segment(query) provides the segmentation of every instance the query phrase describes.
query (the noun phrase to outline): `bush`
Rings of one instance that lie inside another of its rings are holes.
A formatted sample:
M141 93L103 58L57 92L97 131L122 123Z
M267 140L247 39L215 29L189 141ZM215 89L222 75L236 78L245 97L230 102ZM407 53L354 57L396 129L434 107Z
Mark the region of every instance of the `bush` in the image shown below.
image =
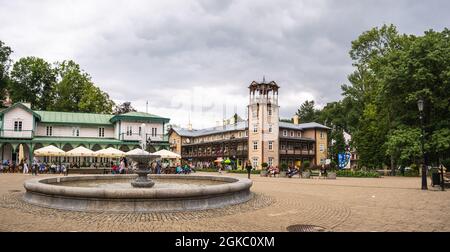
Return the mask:
M288 167L289 166L285 163L284 163L282 164L281 165L281 171L287 171Z
M268 163L264 163L266 162L262 163L262 168L265 169L268 167Z
M309 168L311 164L310 161L304 161L302 165L304 169L308 169Z
M340 177L357 177L374 178L379 178L380 176L377 172L365 171L356 171L342 170L338 170L340 171L336 171L337 176Z
M230 173L243 174L247 174L247 171L245 170L231 170L227 172ZM253 170L252 169L251 174L260 174L261 170Z
M446 158L448 159L444 159L442 162L442 165L447 168L450 168L450 158Z

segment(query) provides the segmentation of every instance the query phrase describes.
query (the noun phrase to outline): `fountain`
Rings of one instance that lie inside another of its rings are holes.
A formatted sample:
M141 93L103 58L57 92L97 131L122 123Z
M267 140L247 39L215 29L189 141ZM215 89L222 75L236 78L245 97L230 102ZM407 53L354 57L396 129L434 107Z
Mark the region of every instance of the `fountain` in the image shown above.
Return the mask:
M88 212L121 212L130 213L139 212L166 212L200 210L219 208L246 202L251 199L253 195L250 191L253 182L246 178L204 175L158 174L150 174L149 162L160 156L151 154L141 149L134 149L125 156L137 163L136 174L118 175L96 175L41 178L30 179L23 184L26 190L23 198L25 202L35 205L57 209ZM145 150L145 140L141 139L142 147ZM145 130L145 124L141 127Z
M153 187L155 183L150 179L148 179L148 175L151 172L149 168L149 162L161 156L156 155L153 155L141 149L135 149L134 151L128 152L126 156L137 163L136 167L137 166L138 170L134 171L138 176L135 180L131 182L131 186L138 188L149 188Z

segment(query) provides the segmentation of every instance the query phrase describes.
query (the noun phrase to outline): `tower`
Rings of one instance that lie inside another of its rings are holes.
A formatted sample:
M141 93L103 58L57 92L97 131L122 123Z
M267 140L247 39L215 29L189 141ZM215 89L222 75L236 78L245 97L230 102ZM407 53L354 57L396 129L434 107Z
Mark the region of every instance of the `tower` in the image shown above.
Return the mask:
M279 86L273 81L266 83L264 78L261 84L255 81L250 84L249 89L248 122L248 158L256 169L261 169L263 163L267 163L270 165L277 166L279 162L279 117L278 94Z

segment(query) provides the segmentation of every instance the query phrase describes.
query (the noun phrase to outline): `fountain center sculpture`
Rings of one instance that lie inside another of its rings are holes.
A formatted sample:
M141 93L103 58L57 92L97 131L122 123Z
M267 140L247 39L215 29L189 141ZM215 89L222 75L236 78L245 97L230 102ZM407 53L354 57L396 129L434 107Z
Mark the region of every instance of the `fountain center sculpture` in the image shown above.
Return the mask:
M136 163L137 170L133 171L139 176L136 179L131 182L131 185L136 188L149 188L153 187L155 183L150 179L148 178L148 174L152 173L151 172L149 165L150 161L151 161L161 156L156 155L153 155L141 149L136 149L126 155L126 156Z

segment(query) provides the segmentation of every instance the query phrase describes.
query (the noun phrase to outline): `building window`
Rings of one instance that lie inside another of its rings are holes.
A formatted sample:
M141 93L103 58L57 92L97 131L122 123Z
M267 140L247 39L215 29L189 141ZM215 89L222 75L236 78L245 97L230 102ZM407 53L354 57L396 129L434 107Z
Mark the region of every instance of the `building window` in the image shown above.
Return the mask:
M72 130L72 136L77 136L77 138L80 134L80 130L79 127L73 127Z
M301 131L297 132L297 137L301 137L301 132L299 132Z
M320 131L320 139L323 139L324 137L324 132L322 131Z
M281 145L281 149L284 150L285 150L286 146L285 148L285 145Z
M294 131L290 131L290 136L293 137L294 137Z
M258 132L258 125L255 124L253 128L253 132L256 133Z
M272 125L269 125L269 133L272 133Z
M142 136L142 128L140 127L138 128L139 132L139 136Z
M272 109L271 105L268 105L267 109L268 111L268 116L271 116L272 114Z
M22 121L15 121L14 124L14 131L22 131Z
M255 141L253 143L253 150L257 150L258 148L258 143L259 142Z
M269 157L268 160L268 165L271 166L273 165L273 157Z
M99 137L104 137L104 128L99 128Z
M157 128L152 128L152 137L156 137L157 135Z
M320 151L320 152L324 152L324 145L322 144L321 143L319 147Z
M253 168L257 168L258 166L258 158L253 158Z
M283 136L287 136L287 130L283 130Z
M131 136L132 134L132 126L127 126L126 133L127 136Z
M46 129L46 135L48 136L52 136L52 126L47 126Z
M244 134L245 134L245 137L248 137L248 131L246 130Z
M269 150L273 150L273 141L269 141L268 145L269 149Z

